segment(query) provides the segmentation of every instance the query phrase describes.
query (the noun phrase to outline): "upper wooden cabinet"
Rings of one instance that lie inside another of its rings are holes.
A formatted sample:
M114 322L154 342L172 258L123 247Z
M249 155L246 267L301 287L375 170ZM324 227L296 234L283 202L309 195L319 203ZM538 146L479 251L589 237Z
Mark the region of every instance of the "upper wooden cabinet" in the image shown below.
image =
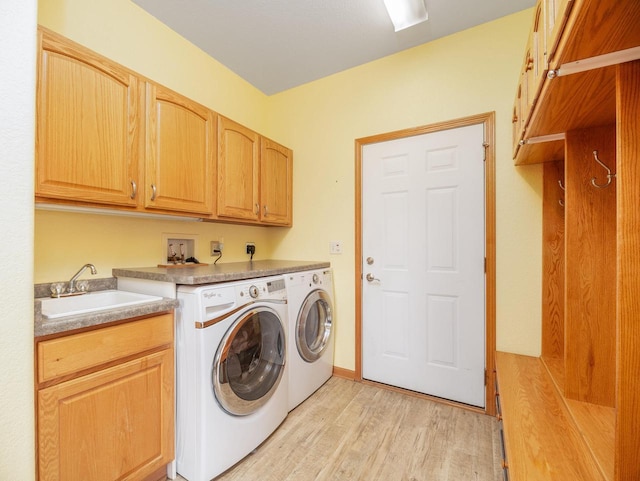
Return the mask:
M212 111L172 91L154 83L147 82L146 89L147 108L146 117L145 198L145 207L189 212L207 215L213 213L213 202L216 141L215 116Z
M148 212L200 217L204 220L263 225L290 226L292 222L292 151L229 119L220 116L203 105L149 80L45 28L39 27L39 70L37 92L36 201L112 208L137 212Z
M264 137L261 140L261 160L260 193L262 222L280 225L292 225L292 151Z
M221 115L218 122L218 174L217 215L222 218L246 220L273 225L291 225L292 219L292 151Z
M220 116L218 122L218 146L217 167L218 171L217 212L218 216L240 219L253 220L258 220L260 215L259 196L259 165L260 145L259 134L227 118Z
M520 108L519 125L514 121L514 157L516 165L562 160L564 156L564 134L568 131L616 123L616 65L640 57L640 3L636 0L544 0L540 0L535 12L533 32L546 32L544 42L546 52L544 68L532 79L534 85L517 86L519 94L526 88L529 102L525 111L520 95L516 96L514 111ZM540 11L546 23L541 29ZM525 55L525 65L530 54L528 46Z
M138 169L141 102L138 78L124 68L48 31L39 30L40 51L37 90L36 195L56 199L84 200L97 203L130 206L137 205Z
M575 0L544 0L544 21L543 26L546 43L546 53L547 61L551 60L554 56L563 30L567 21L570 10Z

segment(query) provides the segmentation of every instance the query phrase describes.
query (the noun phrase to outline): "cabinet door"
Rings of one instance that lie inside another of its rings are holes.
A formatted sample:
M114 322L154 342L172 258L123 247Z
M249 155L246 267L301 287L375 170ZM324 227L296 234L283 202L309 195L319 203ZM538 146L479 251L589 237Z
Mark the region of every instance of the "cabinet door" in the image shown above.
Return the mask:
M40 481L105 481L142 479L168 463L174 458L173 347L126 363L38 391L38 449Z
M145 207L204 214L211 214L213 210L215 135L215 116L212 111L166 88L149 82L147 86L147 113L145 177Z
M291 225L292 221L292 151L262 136L261 141L260 170L261 174L260 178L261 218L263 223L282 225Z
M123 68L92 52L50 32L39 30L40 52L37 90L36 196L48 198L77 200L99 203L136 206L139 163L139 122L141 106L138 78Z
M562 32L566 23L572 6L575 0L545 0L546 4L546 38L547 60L548 65L552 61L558 46Z
M224 117L219 117L218 124L218 156L217 160L218 178L217 216L249 220L258 220L260 211L259 198L259 161L260 147L258 134L243 126Z
M523 128L524 128L522 107L523 101L523 89L522 74L521 76L521 80L518 85L514 102L512 121L513 158L515 158L520 147L520 141L522 140L524 133Z

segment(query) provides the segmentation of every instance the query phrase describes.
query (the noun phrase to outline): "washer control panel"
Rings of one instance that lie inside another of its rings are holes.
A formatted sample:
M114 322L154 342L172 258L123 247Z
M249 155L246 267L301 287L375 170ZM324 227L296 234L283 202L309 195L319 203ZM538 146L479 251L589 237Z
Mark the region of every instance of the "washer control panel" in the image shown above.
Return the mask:
M254 279L249 283L239 285L236 287L236 291L239 301L244 300L245 303L248 300L278 299L279 300L286 299L286 292L284 278L275 278L277 279L266 280L262 281L258 279Z

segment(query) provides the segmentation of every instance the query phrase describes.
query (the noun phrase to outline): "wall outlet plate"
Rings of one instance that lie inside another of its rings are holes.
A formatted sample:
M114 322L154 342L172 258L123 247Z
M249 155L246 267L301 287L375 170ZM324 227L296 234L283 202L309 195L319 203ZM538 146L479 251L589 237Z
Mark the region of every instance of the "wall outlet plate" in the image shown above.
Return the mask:
M221 251L222 253L222 243L219 241L211 241L210 245L211 249L211 256L217 256Z
M253 250L253 254L255 254L255 249L256 251L255 244L256 243L251 242L247 242L246 245L246 254L252 254L251 250Z
M342 242L340 241L331 241L329 246L330 250L330 254L342 254Z

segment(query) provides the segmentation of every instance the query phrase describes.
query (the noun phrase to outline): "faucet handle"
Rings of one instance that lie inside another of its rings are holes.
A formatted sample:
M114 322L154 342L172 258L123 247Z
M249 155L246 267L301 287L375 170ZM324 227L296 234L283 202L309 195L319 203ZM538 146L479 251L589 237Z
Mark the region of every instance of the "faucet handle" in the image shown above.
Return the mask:
M50 287L50 290L52 297L60 297L65 291L65 284L61 282L56 282L58 283L52 283Z

